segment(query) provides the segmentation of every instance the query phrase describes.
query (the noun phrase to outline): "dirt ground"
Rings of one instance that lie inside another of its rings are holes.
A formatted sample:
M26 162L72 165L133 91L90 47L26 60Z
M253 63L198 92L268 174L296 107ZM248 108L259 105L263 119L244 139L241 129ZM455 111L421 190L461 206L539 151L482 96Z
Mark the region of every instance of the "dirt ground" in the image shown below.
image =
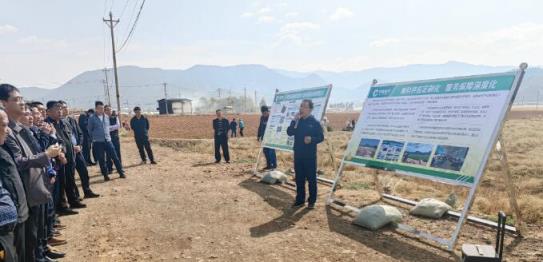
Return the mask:
M418 261L455 261L456 257L444 251L395 232L390 228L375 233L349 224L352 217L342 211L325 206L323 202L330 187L319 185L319 200L316 209L311 211L304 208L294 210L290 208L295 193L289 186L267 186L250 176L253 162L234 156L231 164L211 164L213 157L208 154L152 145L160 165L139 165L136 147L130 139L123 138L123 160L128 178L124 181L113 174L112 181L104 183L96 167L90 168L92 189L101 194L101 198L85 200L88 208L81 210L79 215L61 218L68 228L63 232L69 243L61 248L69 253L63 261ZM527 238L517 239L507 235L506 261L543 261L543 227L531 225ZM463 230L460 242L483 243L494 243L494 232L468 224Z

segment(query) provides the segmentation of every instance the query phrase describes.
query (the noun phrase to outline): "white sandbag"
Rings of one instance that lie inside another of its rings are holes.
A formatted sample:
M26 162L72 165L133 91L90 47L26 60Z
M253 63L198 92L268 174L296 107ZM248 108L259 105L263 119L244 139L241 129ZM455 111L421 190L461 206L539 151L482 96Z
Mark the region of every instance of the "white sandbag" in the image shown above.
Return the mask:
M416 215L424 217L433 218L440 218L448 211L452 209L449 205L441 201L435 199L429 198L425 198L420 201L415 207L411 209L410 214L412 215Z
M287 182L288 178L288 176L282 172L280 171L274 170L269 172L270 175L277 180L277 182L283 183Z
M400 211L396 208L391 206L385 205L372 205L362 208L352 223L372 230L377 230L390 223L397 223L401 221L402 215Z
M270 172L266 172L262 178L261 178L260 182L268 184L274 184L278 183L277 179L272 176Z

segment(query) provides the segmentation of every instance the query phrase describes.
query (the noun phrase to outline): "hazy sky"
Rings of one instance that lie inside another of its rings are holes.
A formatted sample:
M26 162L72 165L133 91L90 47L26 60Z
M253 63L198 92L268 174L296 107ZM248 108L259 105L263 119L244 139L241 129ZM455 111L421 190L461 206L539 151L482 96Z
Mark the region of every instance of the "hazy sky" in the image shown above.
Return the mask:
M516 65L523 60L532 65L543 65L543 1L533 0L500 1L496 0L395 0L367 1L363 0L343 1L309 0L300 1L170 0L147 0L134 35L127 47L118 54L119 65L184 69L196 64L232 65L249 63L266 65L270 67L302 71L319 70L358 70L372 67L395 66L417 63L442 63L452 60L478 64L497 65ZM57 87L82 71L112 66L109 32L102 19L111 9L115 17L120 17L121 22L116 28L116 37L119 44L124 41L142 0L34 0L0 0L0 81L25 86Z

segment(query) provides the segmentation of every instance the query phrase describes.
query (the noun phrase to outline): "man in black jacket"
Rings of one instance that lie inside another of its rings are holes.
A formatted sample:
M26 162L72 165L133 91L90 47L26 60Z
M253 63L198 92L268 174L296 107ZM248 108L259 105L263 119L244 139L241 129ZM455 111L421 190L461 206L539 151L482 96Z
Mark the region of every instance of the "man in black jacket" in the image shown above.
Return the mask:
M62 112L63 118L68 123L71 128L71 139L74 144L75 154L74 156L75 160L75 167L79 175L85 198L95 198L100 196L91 190L90 185L87 164L82 152L84 139L85 134L83 132L80 128L78 123L73 117L69 116L69 111L67 103L61 100L59 102L62 108ZM79 192L76 186L75 191L79 197Z
M324 139L323 131L319 121L314 118L311 114L313 107L313 102L307 99L302 101L299 112L291 123L287 130L287 134L294 137L294 161L297 191L296 200L292 207L298 207L304 205L305 201L305 182L307 179L309 186L309 190L308 209L314 209L317 196L317 144L321 143Z
M260 118L260 122L257 134L257 141L261 141L263 140L269 117L269 108L266 106L262 106L261 109L262 116ZM266 165L265 170L273 169L277 168L276 157L275 149L263 147L263 151L266 161Z
M4 189L8 191L13 202L14 202L16 209L16 223L15 228L6 231L2 243L5 252L15 261L18 253L24 253L24 226L25 222L28 218L28 207L24 187L16 166L10 154L5 148L4 143L7 137L9 131L8 122L8 117L1 106L0 111L0 180ZM18 236L14 235L18 233L20 234Z
M87 206L80 202L77 192L77 186L75 182L76 153L80 152L81 148L74 141L72 135L73 131L71 125L65 120L63 118L62 104L57 101L50 101L46 103L48 117L46 122L52 124L55 129L56 137L63 148L67 162L63 165L61 167L58 173L60 184L60 192L61 194L65 193L70 208L84 208ZM73 214L73 210L69 209L64 196L61 196L55 204L58 214L66 215Z
M130 120L130 126L133 130L136 143L142 162L142 164L146 164L146 158L145 151L148 157L152 164L157 164L154 158L153 152L150 145L148 132L150 127L149 120L145 116L141 114L141 108L136 106L134 109L135 116Z
M213 120L214 137L215 159L215 163L219 163L221 160L221 155L219 149L222 148L224 158L227 164L230 162L229 150L228 149L228 137L229 123L227 119L223 117L222 111L219 108L216 112L217 118Z
M90 140L90 136L87 129L88 121L89 116L93 110L89 109L88 111L84 112L81 113L78 119L78 123L79 127L83 135L82 148L82 153L87 165L94 165L97 164L93 162L91 158L91 151L92 141Z

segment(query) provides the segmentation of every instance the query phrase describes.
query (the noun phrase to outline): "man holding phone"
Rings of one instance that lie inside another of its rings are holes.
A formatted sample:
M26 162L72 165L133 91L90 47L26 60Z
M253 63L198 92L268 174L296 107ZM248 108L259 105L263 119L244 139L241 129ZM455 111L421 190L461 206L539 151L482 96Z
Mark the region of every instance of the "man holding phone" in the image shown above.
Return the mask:
M292 207L300 207L304 205L305 201L305 182L308 181L309 187L308 209L314 209L317 196L317 144L321 143L324 139L323 131L319 121L314 118L311 114L313 109L313 102L308 99L302 101L299 112L295 116L287 130L287 134L294 137L294 159L296 183L296 200Z

